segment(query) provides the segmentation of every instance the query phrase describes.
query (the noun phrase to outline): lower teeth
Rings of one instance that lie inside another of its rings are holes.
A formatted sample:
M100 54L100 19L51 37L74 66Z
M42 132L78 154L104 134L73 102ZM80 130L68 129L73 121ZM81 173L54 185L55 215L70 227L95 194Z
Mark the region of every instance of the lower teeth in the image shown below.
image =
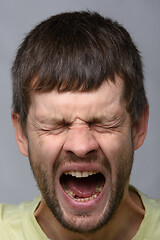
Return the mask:
M66 189L65 191L69 197L70 197L76 201L82 202L89 201L95 199L102 190L103 187L99 187L98 189L97 187L95 194L94 193L91 197L87 198L76 198L76 196L73 191Z

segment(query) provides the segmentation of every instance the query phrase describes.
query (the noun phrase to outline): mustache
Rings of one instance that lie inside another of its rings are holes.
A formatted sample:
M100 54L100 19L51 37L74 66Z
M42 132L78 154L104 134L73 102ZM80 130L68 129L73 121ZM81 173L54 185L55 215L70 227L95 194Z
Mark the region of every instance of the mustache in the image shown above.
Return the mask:
M111 167L108 159L105 155L101 153L102 154L92 153L92 152L86 155L86 157L82 158L77 157L73 152L62 155L60 154L56 159L54 163L53 170L54 173L62 166L65 164L78 163L76 164L84 163L88 164L89 163L98 164L105 168L111 173Z

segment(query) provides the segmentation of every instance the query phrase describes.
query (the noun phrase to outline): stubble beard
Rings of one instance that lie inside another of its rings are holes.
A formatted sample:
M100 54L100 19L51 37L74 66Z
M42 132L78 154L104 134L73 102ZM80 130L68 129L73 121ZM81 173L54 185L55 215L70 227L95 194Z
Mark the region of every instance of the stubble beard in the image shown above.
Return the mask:
M48 175L41 163L35 165L30 151L29 157L31 168L39 189L48 207L54 216L63 227L74 232L81 233L91 233L95 232L100 229L110 221L113 217L117 209L120 204L124 194L124 190L130 176L133 163L133 158L134 152L132 147L120 156L119 159L120 163L118 169L116 169L117 175L115 183L112 182L112 184L109 196L107 205L105 207L103 215L99 219L95 224L89 227L83 224L84 220L90 215L86 213L84 214L77 214L81 219L82 225L78 224L78 226L74 224L74 221L70 222L66 219L64 217L63 211L57 197L56 189L56 185L54 176L56 176L57 170L62 163L59 158L55 160L53 171L53 176L51 181ZM104 164L111 176L111 168L108 159L104 156L103 160ZM72 161L71 159L68 161ZM92 158L95 159L95 157Z

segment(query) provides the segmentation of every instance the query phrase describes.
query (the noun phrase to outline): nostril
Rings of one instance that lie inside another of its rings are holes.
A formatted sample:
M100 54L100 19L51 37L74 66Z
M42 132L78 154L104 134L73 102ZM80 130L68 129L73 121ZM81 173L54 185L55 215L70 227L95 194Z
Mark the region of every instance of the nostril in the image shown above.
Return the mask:
M97 154L97 150L92 150L88 152L83 153L85 154L80 154L80 151L79 154L77 152L73 151L69 150L71 151L66 151L67 154L73 157L71 157L71 158L75 158L73 156L75 156L76 159L76 157L81 158L89 158L89 156L92 156Z
M97 151L93 151L89 152L85 155L81 156L83 155L79 156L81 155L77 155L71 151L69 151L65 153L66 157L67 160L68 158L69 162L73 162L77 163L83 161L86 163L90 163L94 161L94 162L97 161L98 155Z
M87 154L87 155L94 154L97 152L97 149L93 150L90 150Z

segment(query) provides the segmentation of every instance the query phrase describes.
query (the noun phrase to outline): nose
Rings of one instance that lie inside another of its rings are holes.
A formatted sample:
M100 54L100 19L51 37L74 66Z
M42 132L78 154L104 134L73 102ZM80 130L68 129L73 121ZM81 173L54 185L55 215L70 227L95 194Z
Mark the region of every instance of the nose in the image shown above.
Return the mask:
M95 151L95 152L97 151L99 146L98 143L92 134L89 127L85 126L76 126L72 128L71 128L68 132L63 148L66 152L74 153L77 157L81 158L85 158L87 155L88 154Z

